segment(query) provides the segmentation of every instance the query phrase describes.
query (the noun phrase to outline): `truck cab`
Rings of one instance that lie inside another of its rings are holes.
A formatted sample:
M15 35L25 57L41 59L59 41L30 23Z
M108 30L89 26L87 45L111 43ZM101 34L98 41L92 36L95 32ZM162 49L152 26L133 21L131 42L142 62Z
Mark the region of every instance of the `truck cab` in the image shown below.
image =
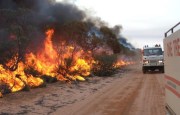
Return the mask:
M164 59L163 52L161 46L156 44L156 45L152 47L148 47L148 45L144 46L142 54L142 69L143 73L145 73L149 71L153 71L158 70L162 72L163 74L164 72Z

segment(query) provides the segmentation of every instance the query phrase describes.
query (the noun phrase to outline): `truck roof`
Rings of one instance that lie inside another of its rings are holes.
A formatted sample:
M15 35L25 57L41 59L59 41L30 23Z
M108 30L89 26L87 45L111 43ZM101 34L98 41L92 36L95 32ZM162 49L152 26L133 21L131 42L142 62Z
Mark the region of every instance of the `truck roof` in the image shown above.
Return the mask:
M152 47L148 47L147 45L142 48L144 49L150 49L157 48L161 48L161 46L160 45L156 45Z

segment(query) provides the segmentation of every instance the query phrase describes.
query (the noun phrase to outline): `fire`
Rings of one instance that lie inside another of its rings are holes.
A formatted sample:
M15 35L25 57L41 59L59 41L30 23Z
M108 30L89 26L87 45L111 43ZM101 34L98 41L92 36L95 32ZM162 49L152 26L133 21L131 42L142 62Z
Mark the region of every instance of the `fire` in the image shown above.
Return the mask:
M11 92L14 92L22 90L27 86L31 88L36 87L37 87L43 84L44 82L42 77L45 76L51 77L61 81L67 81L76 80L85 81L85 77L89 76L92 69L92 67L94 63L99 63L94 61L92 56L91 51L85 51L79 46L76 43L68 44L64 41L57 41L59 42L53 44L53 40L54 30L50 29L46 31L46 37L43 43L43 47L39 49L36 53L31 52L25 55L24 63L23 61L19 62L18 65L17 69L13 71L11 71L5 68L0 63L0 85L2 84L6 84ZM118 60L114 65L115 68L118 68L122 66L132 64L130 61ZM10 67L14 64L13 60L17 60L18 54L15 57L7 63L6 66ZM2 92L0 88L0 97L2 97L3 91Z
M44 41L44 46L36 53L32 53L32 52L25 55L25 62L19 62L18 65L17 69L15 71L11 71L7 69L4 68L3 65L0 65L0 86L2 82L3 83L7 85L11 91L12 92L14 92L22 90L27 86L32 87L36 87L42 85L44 81L40 78L42 75L46 75L52 77L56 77L57 79L62 81L67 80L77 80L84 81L86 76L90 75L90 71L92 67L92 64L93 60L91 56L91 52L84 52L80 47L76 46L67 46L64 42L60 42L61 46L59 51L54 47L52 42L54 31L53 29L49 29L45 34L46 34L46 38ZM30 72L26 72L26 71L30 71L30 69L34 69L33 70L38 72L39 74L33 76ZM16 60L16 56L5 65L9 66L13 65L13 61ZM1 98L3 93L1 90L0 92L0 96Z
M115 69L116 68L119 68L123 66L134 64L134 62L132 61L119 60L114 64Z
M54 31L55 30L51 29L46 32L46 34L47 36L44 42L44 48L39 51L36 55L32 53L26 55L26 64L30 66L32 68L44 75L49 75L47 76L55 77L59 80L61 80L61 81L70 79L71 80L76 80L76 79L84 81L85 79L82 77L88 76L90 73L91 68L89 63L84 59L81 58L84 52L85 51L81 50L77 45L76 48L72 46L66 46L65 42L61 42L60 45L59 47L58 45L59 52L53 47L52 38ZM78 52L74 50L77 49L79 48Z
M12 92L18 91L22 89L24 86L23 80L22 82L18 77L17 78L15 72L12 72L4 69L2 65L0 65L0 77L1 75L0 80L3 84L4 83L8 84L8 85L11 89Z
M70 70L73 71L78 71L82 74L80 75L86 76L90 75L90 72L91 68L89 64L83 59L80 59L76 60L75 65L73 67L72 66Z
M39 78L32 77L31 75L26 75L24 72L25 67L23 63L21 61L18 65L18 69L14 70L16 71L11 71L4 69L2 65L0 65L0 82L7 84L8 84L8 85L13 93L14 92L21 90L27 85L31 87L36 87L42 84L43 82L43 80Z
M46 32L46 36L47 36L44 42L44 48L37 53L37 55L36 55L32 53L26 55L26 64L33 68L39 72L44 75L55 76L55 73L54 72L56 68L56 64L57 52L54 50L53 45L51 40L52 38L52 34L53 36L54 31L55 30L51 29Z

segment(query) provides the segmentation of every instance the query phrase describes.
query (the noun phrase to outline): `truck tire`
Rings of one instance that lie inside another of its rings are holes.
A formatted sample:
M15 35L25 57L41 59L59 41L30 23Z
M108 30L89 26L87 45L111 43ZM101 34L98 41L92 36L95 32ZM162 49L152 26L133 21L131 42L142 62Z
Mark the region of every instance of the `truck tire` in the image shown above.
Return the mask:
M164 73L164 68L162 68L161 72Z
M146 71L145 67L142 67L143 74L147 73L146 72Z

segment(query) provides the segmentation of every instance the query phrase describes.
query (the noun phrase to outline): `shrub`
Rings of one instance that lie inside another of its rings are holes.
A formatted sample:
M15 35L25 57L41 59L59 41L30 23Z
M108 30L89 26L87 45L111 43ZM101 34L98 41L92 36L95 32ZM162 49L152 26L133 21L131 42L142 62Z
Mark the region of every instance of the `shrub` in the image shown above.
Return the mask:
M1 95L4 94L11 93L11 90L9 86L7 85L9 84L3 83L0 81L0 93ZM2 96L0 96L0 97L1 97Z
M116 68L113 67L115 66L113 66L117 59L117 55L113 54L109 55L105 54L101 55L96 55L94 58L96 62L93 67L92 71L94 75L101 76L109 76L115 73L116 72Z

